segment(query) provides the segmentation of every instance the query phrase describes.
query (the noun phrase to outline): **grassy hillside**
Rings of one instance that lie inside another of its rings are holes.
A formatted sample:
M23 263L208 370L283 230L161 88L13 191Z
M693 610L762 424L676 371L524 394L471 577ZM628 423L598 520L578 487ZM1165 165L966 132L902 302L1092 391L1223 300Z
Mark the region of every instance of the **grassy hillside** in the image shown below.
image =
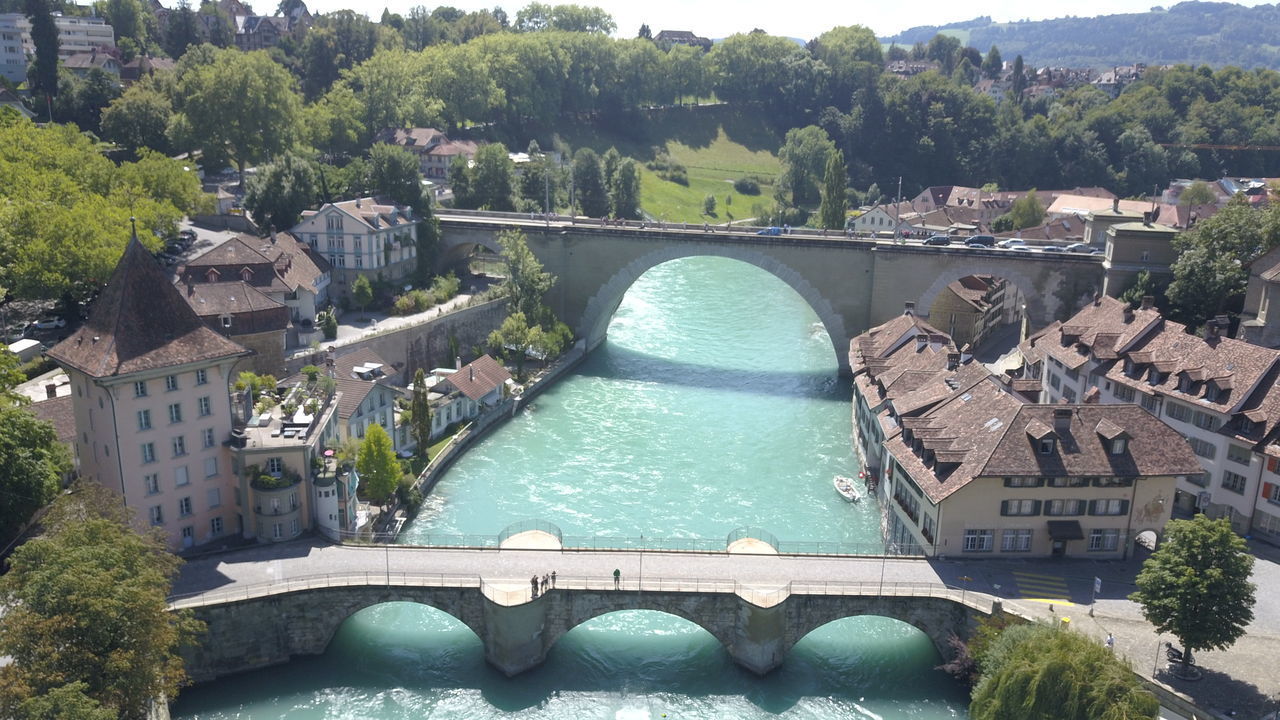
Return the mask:
M669 109L627 125L624 131L588 124L574 125L561 135L573 147L589 147L601 153L612 147L644 164L663 152L687 168L689 186L664 180L646 168L642 170L641 207L649 217L670 222L719 223L751 216L751 206L757 203L772 204L772 180L781 171L776 154L783 137L759 115L731 111L723 106ZM746 196L733 191L732 180L751 175L761 180L761 195ZM704 199L709 193L717 197L716 215L708 217L702 214ZM732 198L731 204L725 205L726 195Z
M1263 4L1251 8L1229 3L1192 1L1177 4L1167 9L1156 7L1148 12L996 24L989 16L942 26L916 27L882 41L908 47L917 42L927 42L935 33L946 32L985 52L992 44L999 46L1002 56L1009 60L1020 53L1030 64L1104 68L1141 61L1151 65L1186 63L1280 69L1280 6Z

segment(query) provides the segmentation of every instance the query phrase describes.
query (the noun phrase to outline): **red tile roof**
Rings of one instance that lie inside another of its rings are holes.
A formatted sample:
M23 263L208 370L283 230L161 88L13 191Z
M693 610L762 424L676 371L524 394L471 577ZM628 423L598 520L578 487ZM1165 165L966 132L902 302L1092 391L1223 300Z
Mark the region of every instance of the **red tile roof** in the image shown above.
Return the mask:
M470 399L476 401L503 385L512 376L495 359L486 354L481 356L445 378L445 381L452 385Z

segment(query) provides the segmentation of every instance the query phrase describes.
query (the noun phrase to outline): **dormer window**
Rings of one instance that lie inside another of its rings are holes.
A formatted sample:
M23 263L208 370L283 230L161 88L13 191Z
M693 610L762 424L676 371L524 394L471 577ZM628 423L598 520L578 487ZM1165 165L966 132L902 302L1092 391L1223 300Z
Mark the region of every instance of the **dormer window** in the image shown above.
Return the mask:
M1052 437L1047 437L1039 440L1038 446L1040 455L1050 455L1054 453L1056 444L1056 440Z
M1126 358L1124 362L1124 370L1125 374L1130 376L1134 376L1135 372L1135 364L1132 359Z
M1179 391L1185 393L1189 393L1193 384L1191 380L1188 376L1184 375L1179 379Z
M1165 378L1165 374L1160 372L1153 366L1148 373L1148 383L1154 387L1163 383Z
M1126 452L1127 446L1127 438L1123 437L1118 437L1110 441L1110 455L1122 455Z
M1247 417L1239 416L1238 423L1239 432L1246 435L1250 434L1254 431L1255 423Z
M240 276L243 282L249 282L253 276L253 271L249 268L245 267L240 272Z
M211 269L207 271L206 276L207 282L213 283L218 281L219 276L219 272L215 269Z
M1211 382L1206 385L1205 392L1205 399L1210 402L1217 402L1221 393L1220 388L1214 383Z

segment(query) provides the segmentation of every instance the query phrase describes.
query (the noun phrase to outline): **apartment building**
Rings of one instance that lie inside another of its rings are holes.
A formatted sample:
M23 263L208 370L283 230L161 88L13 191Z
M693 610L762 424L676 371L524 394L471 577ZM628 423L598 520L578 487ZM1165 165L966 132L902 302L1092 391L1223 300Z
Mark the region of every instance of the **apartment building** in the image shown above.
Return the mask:
M26 81L26 68L35 51L30 22L23 13L0 13L0 73L15 84ZM79 53L91 53L104 47L115 48L114 28L100 17L68 17L54 12L54 22L59 34L59 58L65 60Z
M1200 472L1178 474L1173 503L1178 512L1201 511L1213 517L1227 517L1237 533L1255 533L1276 542L1280 534L1280 505L1274 468L1280 449L1277 443L1280 414L1280 352L1226 337L1226 319L1211 319L1201 335L1188 334L1185 326L1162 317L1147 298L1138 309L1113 298L1099 297L1069 320L1046 327L1021 345L1027 377L1040 379L1042 402L1072 402L1071 398L1088 398L1101 403L1135 403L1182 434L1201 463Z
M327 259L332 271L336 294L341 297L349 296L351 284L357 276L364 275L372 281L379 278L399 285L416 270L416 247L418 218L409 207L367 197L336 203L326 203L320 209L304 211L300 222L291 230L292 234L304 242L317 254Z

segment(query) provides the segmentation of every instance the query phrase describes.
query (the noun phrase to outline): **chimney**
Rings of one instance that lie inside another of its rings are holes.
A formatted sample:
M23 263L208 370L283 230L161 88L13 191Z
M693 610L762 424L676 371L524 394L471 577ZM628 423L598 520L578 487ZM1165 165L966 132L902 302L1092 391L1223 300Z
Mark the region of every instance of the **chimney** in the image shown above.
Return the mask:
M194 283L192 277L188 274L185 278L185 282L187 287L187 293L188 297L194 296Z
M1100 305L1101 294L1095 293L1093 300L1093 304L1095 307Z
M1154 307L1154 296L1148 295L1142 297L1141 306L1141 310L1152 310Z
M1146 226L1151 226L1153 219L1153 213L1150 211L1144 211L1143 216L1143 224Z
M473 364L468 366L469 372L469 382L475 382L475 377L474 368Z
M972 359L972 348L970 344L966 343L959 351L960 361L962 364L970 362Z
M1072 416L1072 410L1069 408L1054 408L1053 413L1053 429L1060 434L1067 432L1070 428Z
M916 344L916 352L921 352L929 345L929 339L927 334L920 333L915 336Z
M904 304L904 315L915 315L915 302L911 301L906 301Z
M1219 334L1218 327L1216 319L1210 319L1206 321L1204 332L1204 338L1208 340L1217 338Z
M455 360L455 370L459 370L462 368L461 357L456 355Z
M1112 208L1114 213L1119 214L1119 197L1113 199L1113 203Z
M1126 305L1123 310L1123 320L1126 324L1132 322L1134 318L1134 312L1133 308Z
M46 399L55 399L57 396L57 385L54 383L49 383L45 385Z

